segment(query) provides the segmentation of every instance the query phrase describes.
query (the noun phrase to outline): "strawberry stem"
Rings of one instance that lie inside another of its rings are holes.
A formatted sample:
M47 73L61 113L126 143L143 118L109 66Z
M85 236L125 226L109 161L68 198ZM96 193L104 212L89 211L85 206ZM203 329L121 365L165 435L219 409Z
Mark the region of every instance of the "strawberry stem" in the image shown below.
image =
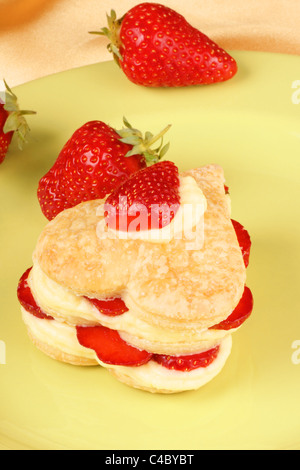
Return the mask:
M5 80L3 80L6 89L5 94L4 104L4 108L9 114L4 125L3 130L4 133L15 132L18 138L18 145L21 150L23 149L23 144L27 142L26 137L30 129L24 116L29 115L36 114L35 111L24 110L20 110L18 103L17 97L12 91L8 85Z
M120 60L123 60L120 51L121 42L119 33L120 29L124 16L118 20L116 13L112 8L110 15L106 14L107 18L108 27L104 27L99 31L89 31L89 34L93 34L106 36L110 41L107 47L108 51L112 53L114 58L118 65Z
M128 157L134 155L143 154L148 164L152 164L157 162L162 159L168 150L169 149L170 143L163 145L163 138L167 131L170 129L171 125L167 126L155 136L151 132L147 131L144 136L138 129L134 129L124 116L123 120L125 128L117 131L120 136L120 141L127 144L132 145L132 149L124 156ZM160 140L160 144L157 148L153 149L151 147Z

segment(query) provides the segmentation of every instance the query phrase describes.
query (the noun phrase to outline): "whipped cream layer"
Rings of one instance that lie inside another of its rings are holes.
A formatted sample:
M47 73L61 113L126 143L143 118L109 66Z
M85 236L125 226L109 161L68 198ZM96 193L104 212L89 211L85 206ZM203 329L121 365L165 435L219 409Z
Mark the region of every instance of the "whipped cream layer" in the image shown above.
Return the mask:
M126 231L116 230L106 227L106 223L104 217L99 223L97 229L97 235L101 238L134 239L157 243L167 243L173 239L184 239L193 241L197 238L198 249L203 245L204 233L204 216L207 206L207 202L203 193L192 176L179 176L180 184L179 189L180 201L180 205L175 215L169 224L160 229L133 231ZM104 216L104 204L99 206L97 215Z
M30 273L28 282L36 302L43 311L56 319L73 326L80 325L92 326L99 324L118 331L121 337L127 342L138 348L154 353L163 354L187 354L197 352L211 348L220 340L234 331L206 329L202 330L196 328L188 322L184 322L179 328L163 328L156 324L149 324L139 316L144 315L130 300L124 292L122 297L129 311L117 316L110 316L103 314L85 297L77 296L48 277L35 262Z
M81 358L96 360L96 353L92 350L81 346L77 339L76 328L67 324L66 323L54 320L40 319L29 313L21 306L22 318L25 324L35 338L42 343L54 349L58 349L63 353Z

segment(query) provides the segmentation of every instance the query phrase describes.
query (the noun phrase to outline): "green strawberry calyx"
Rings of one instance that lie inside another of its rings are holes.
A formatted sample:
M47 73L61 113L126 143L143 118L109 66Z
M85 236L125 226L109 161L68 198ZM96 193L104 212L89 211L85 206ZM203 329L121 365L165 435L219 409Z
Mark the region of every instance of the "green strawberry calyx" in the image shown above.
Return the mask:
M119 61L123 59L120 53L121 42L120 39L120 29L123 19L125 15L118 20L116 13L112 8L110 15L106 14L108 26L103 28L99 31L90 31L89 34L93 34L106 36L110 42L106 48L113 54L114 59L120 66Z
M17 96L15 95L7 84L5 80L3 80L6 90L5 89L4 109L9 113L3 128L3 132L6 133L12 132L16 133L18 140L18 146L22 151L24 143L27 143L27 136L30 130L27 122L24 116L27 115L36 114L35 111L24 110L20 110L18 103Z
M155 163L162 159L167 152L170 146L170 142L164 145L163 140L164 134L170 129L171 125L166 126L165 128L156 135L155 135L148 131L143 135L142 132L137 129L133 128L126 118L123 116L123 122L125 126L121 130L117 130L117 133L121 136L120 141L127 144L131 145L132 149L124 156L127 157L134 155L143 154L145 158L147 163L150 165ZM154 148L151 147L157 142L159 141L159 145Z

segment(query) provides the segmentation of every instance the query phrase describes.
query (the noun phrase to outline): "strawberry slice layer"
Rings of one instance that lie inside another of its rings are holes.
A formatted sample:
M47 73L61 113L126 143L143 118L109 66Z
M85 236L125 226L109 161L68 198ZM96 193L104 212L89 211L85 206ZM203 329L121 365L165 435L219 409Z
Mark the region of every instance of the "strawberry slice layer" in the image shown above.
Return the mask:
M122 314L128 311L128 309L126 305L122 299L118 297L112 298L108 298L104 300L100 300L86 297L99 311L102 314L110 316L117 316Z
M144 350L141 350L130 345L122 339L117 331L108 328L101 325L89 327L77 326L76 329L78 342L83 346L94 350L101 361L107 364L126 366L140 366L147 363L152 359L159 364L166 368L181 371L190 371L202 367L208 367L216 358L219 351L219 346L197 354L177 356L163 355L150 353Z
M110 329L101 325L90 327L77 326L76 328L78 341L83 346L94 350L101 361L107 364L127 366L139 366L148 362L151 358L152 354L146 351L135 348L124 341L116 330Z
M28 268L25 272L20 279L17 290L17 296L20 303L25 310L33 315L38 318L42 319L53 320L53 317L50 316L43 312L41 308L37 304L33 296L30 288L28 282L28 277L30 273L32 268Z
M251 242L250 236L246 229L238 222L232 219L232 223L236 233L238 241L239 244L241 249L244 261L246 268L249 264L249 258L250 254Z
M188 372L195 369L208 367L216 358L218 354L219 350L219 346L206 351L197 354L177 356L163 355L159 355L157 354L153 355L153 360L155 361L164 367L174 370Z
M229 317L223 321L216 325L210 327L210 329L227 330L237 328L251 315L253 308L253 297L250 289L246 286L245 286L243 295L239 302L237 306Z

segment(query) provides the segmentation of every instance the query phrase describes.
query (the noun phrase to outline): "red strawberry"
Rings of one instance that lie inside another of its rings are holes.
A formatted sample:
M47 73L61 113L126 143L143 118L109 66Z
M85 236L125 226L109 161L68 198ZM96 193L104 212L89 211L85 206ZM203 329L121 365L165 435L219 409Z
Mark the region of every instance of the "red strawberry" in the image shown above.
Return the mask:
M13 131L12 131L5 133L4 131L4 127L6 122L9 115L9 114L4 108L4 104L0 102L0 165L4 160L6 155L13 136Z
M124 118L125 128L117 131L101 121L89 121L76 131L64 146L53 166L45 176L40 180L38 190L38 197L42 212L50 221L59 213L84 201L104 198L128 178L132 174L145 167L147 161L155 161L160 159L168 149L168 145L151 150L151 146L168 130L169 126L156 136L148 132L144 136L137 130L132 128Z
M123 300L119 297L114 297L116 298L110 298L103 300L101 300L93 298L87 298L102 314L110 316L117 316L122 314L129 310L128 309L125 304Z
M241 248L244 261L245 265L245 267L248 267L249 263L250 252L251 246L251 241L250 236L246 229L238 222L232 219L232 223L236 233L239 244Z
M53 318L42 311L40 307L37 304L33 296L30 288L28 282L28 277L32 268L28 268L25 272L20 279L18 285L17 292L17 296L20 303L26 311L39 318L44 319L53 320Z
M90 32L94 34L106 35L111 42L108 46L109 51L113 53L115 59L129 80L137 84L153 87L166 87L184 86L200 84L208 84L225 81L233 77L237 71L237 65L234 59L224 50L204 34L189 24L182 15L164 5L153 3L141 3L128 11L121 19L117 19L115 11L111 10L111 16L108 16L108 28L104 28L99 32Z
M110 228L123 231L159 229L169 224L175 215L180 205L178 168L171 161L163 161L141 170L132 176L108 197L104 205L104 211L107 224ZM132 223L138 220L139 224Z
M0 164L4 161L13 136L16 132L18 139L19 148L22 149L23 145L26 141L26 136L30 129L23 115L32 114L36 113L32 111L21 111L19 108L16 96L8 86L4 80L6 90L3 95L3 100L0 96Z
M175 370L188 372L195 369L202 367L203 368L208 367L216 358L218 354L219 350L219 346L216 347L201 353L180 356L160 355L157 354L153 355L153 360L166 368Z
M76 326L77 338L80 344L85 347L94 350L101 361L107 364L127 366L140 366L147 363L152 359L164 367L181 371L190 371L197 368L209 366L217 356L219 351L219 346L203 352L196 354L180 356L176 356L153 354L130 345L122 339L117 331L100 325L91 327Z
M253 309L253 297L250 289L246 285L242 297L239 302L237 306L228 318L216 325L210 328L211 329L228 330L239 327L251 314Z
M103 326L99 325L100 326L88 327L76 326L78 340L81 345L95 351L99 359L103 362L109 364L128 366L139 366L146 363L151 359L152 355L146 351L140 350L130 345L124 341L116 330L113 330Z

